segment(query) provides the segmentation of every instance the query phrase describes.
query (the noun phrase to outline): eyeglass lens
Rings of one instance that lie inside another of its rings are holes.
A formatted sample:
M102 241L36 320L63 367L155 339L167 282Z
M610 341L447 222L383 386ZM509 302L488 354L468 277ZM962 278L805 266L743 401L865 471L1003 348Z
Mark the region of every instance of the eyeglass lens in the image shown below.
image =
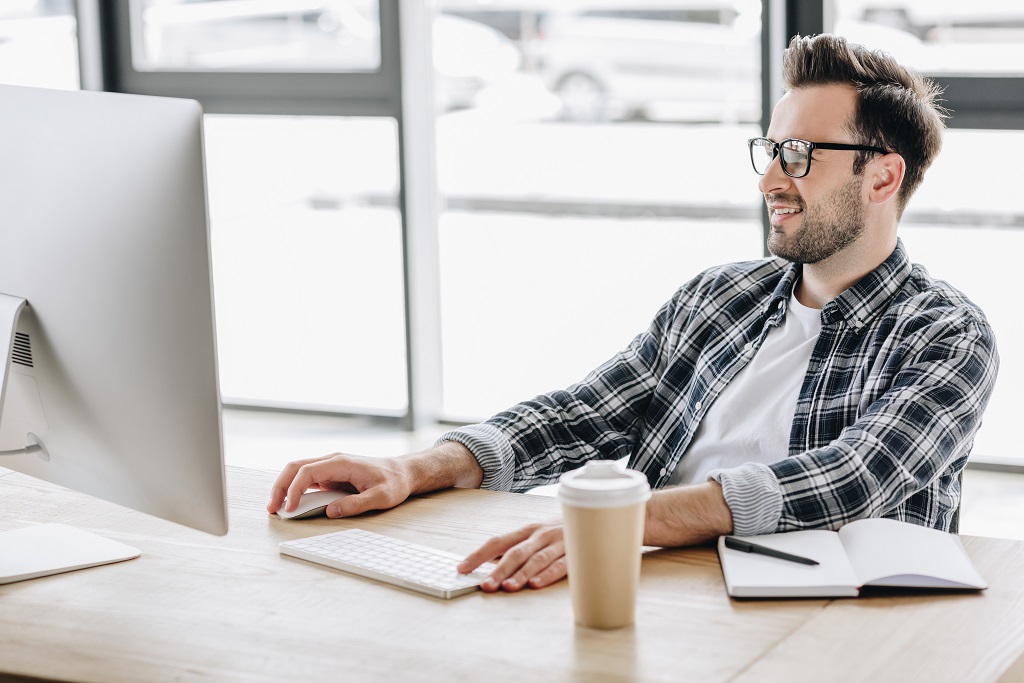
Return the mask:
M793 177L801 177L807 173L810 156L810 147L805 141L789 139L784 141L778 147L782 156L783 170ZM761 138L754 141L750 149L755 170L760 174L764 174L775 157L776 145L769 140Z

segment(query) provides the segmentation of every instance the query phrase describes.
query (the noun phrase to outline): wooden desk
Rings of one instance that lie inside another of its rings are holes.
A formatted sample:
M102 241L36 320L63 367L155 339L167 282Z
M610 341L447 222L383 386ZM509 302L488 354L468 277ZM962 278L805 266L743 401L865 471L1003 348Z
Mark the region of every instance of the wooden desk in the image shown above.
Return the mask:
M490 595L480 592L446 602L279 555L279 541L357 526L464 554L492 535L559 513L552 498L466 490L448 491L414 499L394 510L349 520L287 521L269 517L263 509L273 473L233 469L229 471L231 532L222 538L196 532L13 473L0 475L0 530L37 522L62 521L138 546L144 555L133 561L0 586L0 680L22 680L19 676L108 683L116 681L466 680L509 681L915 681L1010 681L1024 647L1024 542L968 537L964 544L991 587L980 594L902 594L839 600L735 601L726 597L716 555L711 547L649 552L644 558L636 626L608 633L574 627L567 582L539 591Z

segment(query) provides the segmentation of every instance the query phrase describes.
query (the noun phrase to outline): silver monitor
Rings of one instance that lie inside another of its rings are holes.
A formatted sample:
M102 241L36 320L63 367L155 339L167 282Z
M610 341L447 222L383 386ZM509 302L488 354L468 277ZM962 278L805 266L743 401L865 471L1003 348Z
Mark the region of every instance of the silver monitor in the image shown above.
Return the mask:
M215 345L201 109L195 101L104 93L0 86L0 348L3 373L0 393L0 468L8 468L213 534L226 534L227 517Z

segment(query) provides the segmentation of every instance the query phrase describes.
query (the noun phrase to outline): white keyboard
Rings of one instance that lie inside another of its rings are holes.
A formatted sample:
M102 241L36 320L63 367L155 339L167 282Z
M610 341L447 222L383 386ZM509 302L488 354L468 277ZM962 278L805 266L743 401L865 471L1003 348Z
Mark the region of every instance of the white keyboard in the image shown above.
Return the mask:
M455 554L359 529L342 531L280 543L280 553L441 598L452 598L474 591L488 576L495 565L486 563L470 574L459 574L456 567L464 558Z

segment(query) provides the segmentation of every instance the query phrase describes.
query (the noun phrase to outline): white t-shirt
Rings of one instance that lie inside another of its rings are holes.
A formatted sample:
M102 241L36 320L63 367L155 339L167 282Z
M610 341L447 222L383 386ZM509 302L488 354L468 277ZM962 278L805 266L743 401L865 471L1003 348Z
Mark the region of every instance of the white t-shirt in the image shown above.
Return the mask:
M821 327L820 319L821 311L803 306L791 294L787 312L780 326L769 331L761 347L750 363L739 372L708 410L691 443L670 480L671 485L706 482L708 473L714 469L729 468L752 462L770 464L788 457L789 438L799 392Z

